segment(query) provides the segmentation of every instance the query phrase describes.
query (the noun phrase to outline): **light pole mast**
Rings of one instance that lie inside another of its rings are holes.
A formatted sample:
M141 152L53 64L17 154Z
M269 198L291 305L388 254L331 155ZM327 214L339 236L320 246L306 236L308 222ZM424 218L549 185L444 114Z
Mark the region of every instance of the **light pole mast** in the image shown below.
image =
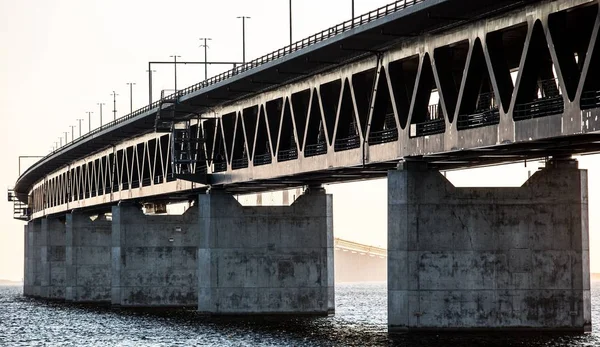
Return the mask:
M100 123L100 127L102 127L103 123L103 105L105 105L105 103L97 103L98 106L99 104L99 113Z
M289 0L289 36L290 46L292 43L292 0Z
M136 83L130 82L129 82L125 84L129 85L130 93L130 114L134 113L133 112L132 101L132 91L133 85L136 85Z
M116 105L116 96L118 96L114 90L112 94L111 94L113 97L113 121L116 120L116 112L117 114Z
M77 126L73 125L70 125L72 136L72 143L74 140L74 128Z
M204 47L204 63L205 61L204 68L204 73L205 71L204 79L207 80L207 68L208 64L207 55L207 50L209 47L207 43L207 41L213 40L210 38L200 38L201 41L204 41L204 44L200 45L200 47Z
M174 87L176 93L177 91L177 58L179 58L182 56L174 55L176 54L169 56L173 58L174 58Z
M246 57L245 32L245 21L246 19L250 19L252 17L244 16L239 16L236 18L241 19L242 19L242 49L243 57L242 61L245 65L246 61Z
M88 133L90 133L92 128L91 127L91 114L93 114L93 111L90 111L86 112L88 115L88 121L89 129Z
M77 120L79 124L79 137L81 137L81 122L85 119L77 119Z

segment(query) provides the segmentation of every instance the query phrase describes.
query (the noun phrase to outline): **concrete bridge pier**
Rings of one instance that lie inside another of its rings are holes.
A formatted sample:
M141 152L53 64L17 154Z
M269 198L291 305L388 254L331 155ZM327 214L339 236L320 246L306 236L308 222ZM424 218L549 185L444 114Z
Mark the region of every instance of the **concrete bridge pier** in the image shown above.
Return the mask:
M41 219L35 219L27 223L25 234L25 262L24 285L24 295L28 297L39 297L41 293L41 255L40 251L41 233Z
M47 299L58 300L65 300L66 281L65 258L65 220L54 217L41 218L41 228L40 251L41 277L40 284L41 286L40 297Z
M587 331L591 330L591 317L588 224L588 202L587 171L578 169L576 160L550 160L544 169L535 173L521 188L456 188L437 171L426 169L421 162L404 162L397 171L388 172L388 323L390 332L427 330L514 329Z
M198 311L209 314L300 314L325 315L334 313L333 230L332 196L325 193L324 188L311 188L290 206L242 206L230 195L214 190L208 194L199 196L200 223L202 232L198 250Z
M65 255L66 271L66 292L65 297L67 301L78 303L110 303L111 279L111 233L112 223L104 213L91 213L75 211L66 215Z

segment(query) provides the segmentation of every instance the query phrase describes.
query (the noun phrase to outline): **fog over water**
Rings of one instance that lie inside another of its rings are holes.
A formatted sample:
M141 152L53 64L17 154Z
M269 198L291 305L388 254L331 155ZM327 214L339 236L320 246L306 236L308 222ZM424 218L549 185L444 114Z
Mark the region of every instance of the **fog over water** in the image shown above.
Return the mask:
M593 346L600 345L600 282L594 282L592 291L593 311L593 332L589 334L505 334L441 334L403 335L391 336L387 334L387 300L386 283L337 284L336 289L336 315L331 317L310 318L306 317L269 318L265 317L211 318L201 316L192 311L170 311L158 312L119 310L99 307L86 307L54 303L48 303L26 298L21 295L21 286L0 286L0 346L234 346L471 346L475 345L496 346Z

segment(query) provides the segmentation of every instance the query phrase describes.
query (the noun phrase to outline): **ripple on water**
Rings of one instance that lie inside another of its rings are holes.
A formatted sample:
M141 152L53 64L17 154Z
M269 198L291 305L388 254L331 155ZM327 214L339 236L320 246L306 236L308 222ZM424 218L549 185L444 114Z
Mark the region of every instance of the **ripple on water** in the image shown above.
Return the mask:
M38 301L22 297L22 287L0 287L0 346L108 346L172 346L176 345L231 346L381 346L395 345L404 346L470 346L474 345L501 346L600 346L600 316L600 288L593 288L592 293L594 333L579 335L549 334L466 334L438 335L434 334L387 336L387 296L385 283L371 284L340 284L336 286L336 315L332 317L309 318L303 317L272 318L268 317L238 318L208 318L189 311L147 312L84 307Z

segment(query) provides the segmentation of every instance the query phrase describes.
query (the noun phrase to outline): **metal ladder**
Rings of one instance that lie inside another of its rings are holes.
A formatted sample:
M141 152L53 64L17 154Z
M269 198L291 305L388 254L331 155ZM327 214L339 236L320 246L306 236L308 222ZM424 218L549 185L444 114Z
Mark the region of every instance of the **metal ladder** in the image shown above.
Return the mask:
M27 204L19 200L14 192L14 190L9 188L8 191L8 201L13 203L13 218L18 220L29 221L31 212Z

